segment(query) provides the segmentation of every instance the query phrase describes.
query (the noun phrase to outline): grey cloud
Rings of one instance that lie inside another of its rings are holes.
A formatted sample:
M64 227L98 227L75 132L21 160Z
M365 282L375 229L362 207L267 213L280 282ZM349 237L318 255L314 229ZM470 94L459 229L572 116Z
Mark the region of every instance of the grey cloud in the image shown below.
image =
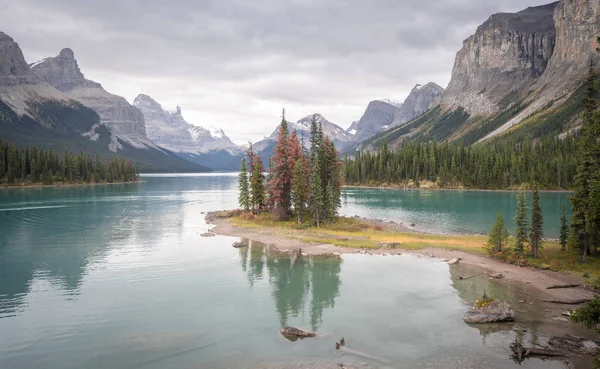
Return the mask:
M86 77L98 80L110 91L132 99L139 92L148 93L160 101L179 101L185 111L189 111L193 124L220 125L237 141L259 138L270 133L284 104L300 117L317 110L333 121L346 126L357 119L369 100L386 97L403 99L415 83L435 82L447 85L455 54L469 35L492 14L499 11L514 11L548 2L537 0L428 0L207 0L203 1L119 0L90 1L78 0L1 0L3 12L0 16L1 30L14 37L23 49L29 61L56 54L64 47L72 47ZM245 132L248 120L252 121L253 132Z

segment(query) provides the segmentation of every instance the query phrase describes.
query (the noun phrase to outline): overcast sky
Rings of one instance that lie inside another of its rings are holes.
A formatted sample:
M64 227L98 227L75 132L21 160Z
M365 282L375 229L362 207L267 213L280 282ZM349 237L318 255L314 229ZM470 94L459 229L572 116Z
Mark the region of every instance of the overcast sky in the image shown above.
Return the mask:
M345 128L360 117L370 100L386 98L402 101L417 83L435 82L444 87L448 84L455 55L466 38L493 13L503 11L518 11L530 6L546 4L548 0L229 0L62 0L1 0L0 29L14 38L20 45L29 63L56 54L64 47L72 47L84 76L102 84L108 91L125 97L131 102L140 93L149 94L168 109L180 105L187 121L195 125L220 127L238 143L257 140L271 133L278 123L282 108L286 109L288 119L295 120L316 112Z

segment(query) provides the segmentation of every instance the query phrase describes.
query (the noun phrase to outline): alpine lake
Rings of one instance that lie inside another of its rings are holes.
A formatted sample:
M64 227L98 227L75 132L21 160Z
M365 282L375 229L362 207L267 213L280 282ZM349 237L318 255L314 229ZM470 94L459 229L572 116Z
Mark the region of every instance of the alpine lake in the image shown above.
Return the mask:
M391 256L345 255L338 257L300 258L292 269L290 257L276 254L264 245L254 242L240 249L231 246L241 239L221 236L205 238L199 236L210 229L204 218L209 211L237 208L237 174L145 175L138 184L79 187L12 189L0 190L0 365L1 369L252 368L312 367L319 368L342 363L354 368L519 368L510 358L509 344L520 337L543 345L558 329L555 325L536 320L536 312L542 309L531 286L488 280L484 275L466 280L457 277L474 272L466 265L450 266L438 260L412 255ZM487 234L498 211L502 211L509 224L516 206L515 193L474 191L417 191L344 188L341 215L394 220L431 233ZM516 307L518 322L499 325L469 326L461 318L483 291ZM567 193L542 193L546 237L557 237L561 206L568 203ZM291 342L278 333L285 324L317 332L319 337ZM390 361L384 364L335 351L335 342L344 336L347 346ZM520 368L567 368L562 362L527 359Z

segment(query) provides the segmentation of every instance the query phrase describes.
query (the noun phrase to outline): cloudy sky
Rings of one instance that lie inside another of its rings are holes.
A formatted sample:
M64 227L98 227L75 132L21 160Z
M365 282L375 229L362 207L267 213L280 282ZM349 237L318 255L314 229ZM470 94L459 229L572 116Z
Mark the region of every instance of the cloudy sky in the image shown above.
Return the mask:
M297 120L316 111L345 128L360 117L369 101L384 98L402 101L415 84L433 81L445 88L449 81L455 54L469 35L494 12L517 11L530 6L546 4L549 0L175 0L168 1L156 0L1 0L0 29L14 38L20 45L29 63L56 54L64 47L72 48L83 72L88 78L101 83L110 92L123 96L131 101L140 93L146 93L170 109L179 104L187 121L196 125L221 127L235 142L255 141L270 133L278 122L282 107L286 109L288 119Z

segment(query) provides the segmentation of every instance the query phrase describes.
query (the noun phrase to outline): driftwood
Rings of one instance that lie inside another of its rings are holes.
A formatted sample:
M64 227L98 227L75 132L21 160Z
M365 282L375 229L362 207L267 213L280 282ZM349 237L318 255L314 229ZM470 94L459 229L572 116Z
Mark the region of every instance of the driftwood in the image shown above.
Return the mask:
M523 345L516 340L510 344L510 348L512 352L511 358L517 363L522 363L527 357L534 356L559 357L565 357L566 353L562 351L546 349L528 348L521 346Z
M336 350L338 350L348 354L366 359L371 360L377 361L381 363L387 364L391 364L391 362L382 358L372 355L356 350L349 348L345 346L345 339L341 338L340 342L336 344Z
M572 288L576 288L582 286L579 284L570 284L566 285L554 285L546 288L549 289L559 289Z
M461 280L463 280L475 277L483 274L483 272L479 272L481 273L478 273L471 275L463 277L461 276L458 278Z
M586 303L592 301L591 299L580 299L576 300L542 300L543 302L550 303L560 304L573 305L577 305Z
M454 258L447 262L450 265L454 265L460 263L458 262L462 260L459 256L458 258Z
M294 250L292 254L291 264L290 269L293 269L297 260L301 255L301 248Z

